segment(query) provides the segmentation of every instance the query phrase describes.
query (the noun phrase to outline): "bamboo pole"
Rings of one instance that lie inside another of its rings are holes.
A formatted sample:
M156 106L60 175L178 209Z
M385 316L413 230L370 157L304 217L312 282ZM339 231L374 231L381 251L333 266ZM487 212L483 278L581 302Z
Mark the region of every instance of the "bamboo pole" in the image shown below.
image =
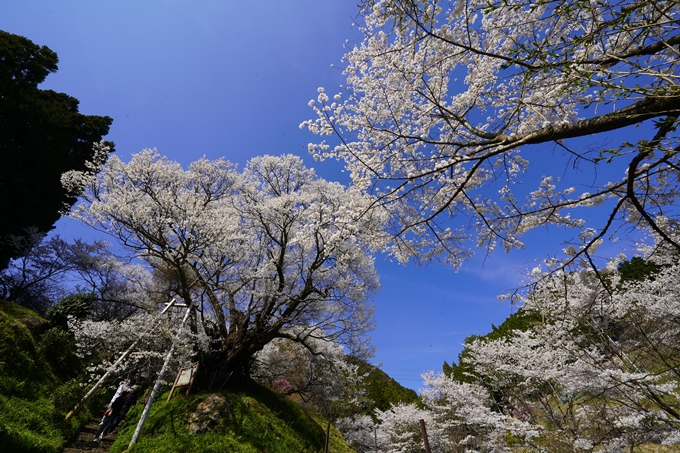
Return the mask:
M185 325L191 311L191 306L186 306L187 310L182 322L182 325L176 334L170 349L167 355L163 365L150 396L145 406L129 445L128 450L136 443L140 435L146 419L150 411L151 406L160 387L162 379L168 367L171 358L174 352L179 334Z
M324 449L324 453L328 453L329 445L330 429L331 423L332 422L328 421L326 431L325 444Z
M67 421L81 409L84 404L94 393L116 368L132 351L144 336L144 334L132 343L132 345L121 356L94 385L74 408L74 409L67 414L64 421ZM161 314L163 314L171 307L175 305L176 299L173 298L165 307ZM156 322L160 318L156 318L150 327L148 331L151 331L155 326Z
M106 372L94 385L86 394L76 406L66 415L65 420L67 421L79 411L85 403L94 393L109 376L123 360L127 357L140 341L139 337L121 356L114 364L110 366Z

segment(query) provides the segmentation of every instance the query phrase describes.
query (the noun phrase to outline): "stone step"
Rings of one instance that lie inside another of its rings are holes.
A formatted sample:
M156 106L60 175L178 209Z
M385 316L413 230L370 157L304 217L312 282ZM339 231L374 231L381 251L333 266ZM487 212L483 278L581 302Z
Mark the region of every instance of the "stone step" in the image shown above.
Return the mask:
M62 453L72 453L95 452L103 453L109 451L111 446L115 440L117 429L110 433L100 442L91 442L100 428L99 423L101 420L103 409L89 422L83 427L76 438L64 449Z

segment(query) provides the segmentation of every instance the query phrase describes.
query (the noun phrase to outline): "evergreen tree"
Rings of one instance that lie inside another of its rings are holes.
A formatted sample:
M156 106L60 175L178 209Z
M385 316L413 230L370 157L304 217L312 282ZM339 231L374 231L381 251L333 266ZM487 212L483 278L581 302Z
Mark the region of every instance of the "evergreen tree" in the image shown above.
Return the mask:
M86 170L85 162L92 159L94 154L93 143L100 142L108 132L113 119L106 116L93 116L83 115L78 112L78 100L63 93L38 89L38 85L51 73L56 72L58 60L57 54L45 46L40 47L26 38L0 31L0 160L2 164L0 168L0 269L5 269L10 259L19 256L19 252L6 240L12 235L23 236L27 228L35 227L40 232L48 232L59 218L61 209L74 203L76 194L65 192L60 181L62 173L71 170Z

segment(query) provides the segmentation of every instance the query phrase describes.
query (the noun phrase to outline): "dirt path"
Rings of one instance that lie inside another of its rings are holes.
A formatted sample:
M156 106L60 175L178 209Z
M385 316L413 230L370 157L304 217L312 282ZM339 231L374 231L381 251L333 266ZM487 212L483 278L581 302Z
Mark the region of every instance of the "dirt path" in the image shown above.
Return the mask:
M99 452L103 453L108 452L115 439L117 432L115 429L113 433L109 433L101 442L92 442L92 440L99 429L100 428L98 424L101 419L101 413L97 412L97 417L90 420L83 428L78 435L76 439L63 450L63 453Z

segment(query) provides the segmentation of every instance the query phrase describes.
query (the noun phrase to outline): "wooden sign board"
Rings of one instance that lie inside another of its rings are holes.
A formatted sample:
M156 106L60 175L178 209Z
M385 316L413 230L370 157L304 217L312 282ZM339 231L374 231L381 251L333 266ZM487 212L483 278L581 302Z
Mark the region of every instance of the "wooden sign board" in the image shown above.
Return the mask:
M195 368L194 366L186 368L181 368L176 379L175 386L178 387L185 386L189 385L192 379L195 372Z
M194 380L199 364L198 364L187 367L182 367L178 372L175 380L167 400L168 401L171 399L174 392L177 387L188 386L186 394L188 395Z

